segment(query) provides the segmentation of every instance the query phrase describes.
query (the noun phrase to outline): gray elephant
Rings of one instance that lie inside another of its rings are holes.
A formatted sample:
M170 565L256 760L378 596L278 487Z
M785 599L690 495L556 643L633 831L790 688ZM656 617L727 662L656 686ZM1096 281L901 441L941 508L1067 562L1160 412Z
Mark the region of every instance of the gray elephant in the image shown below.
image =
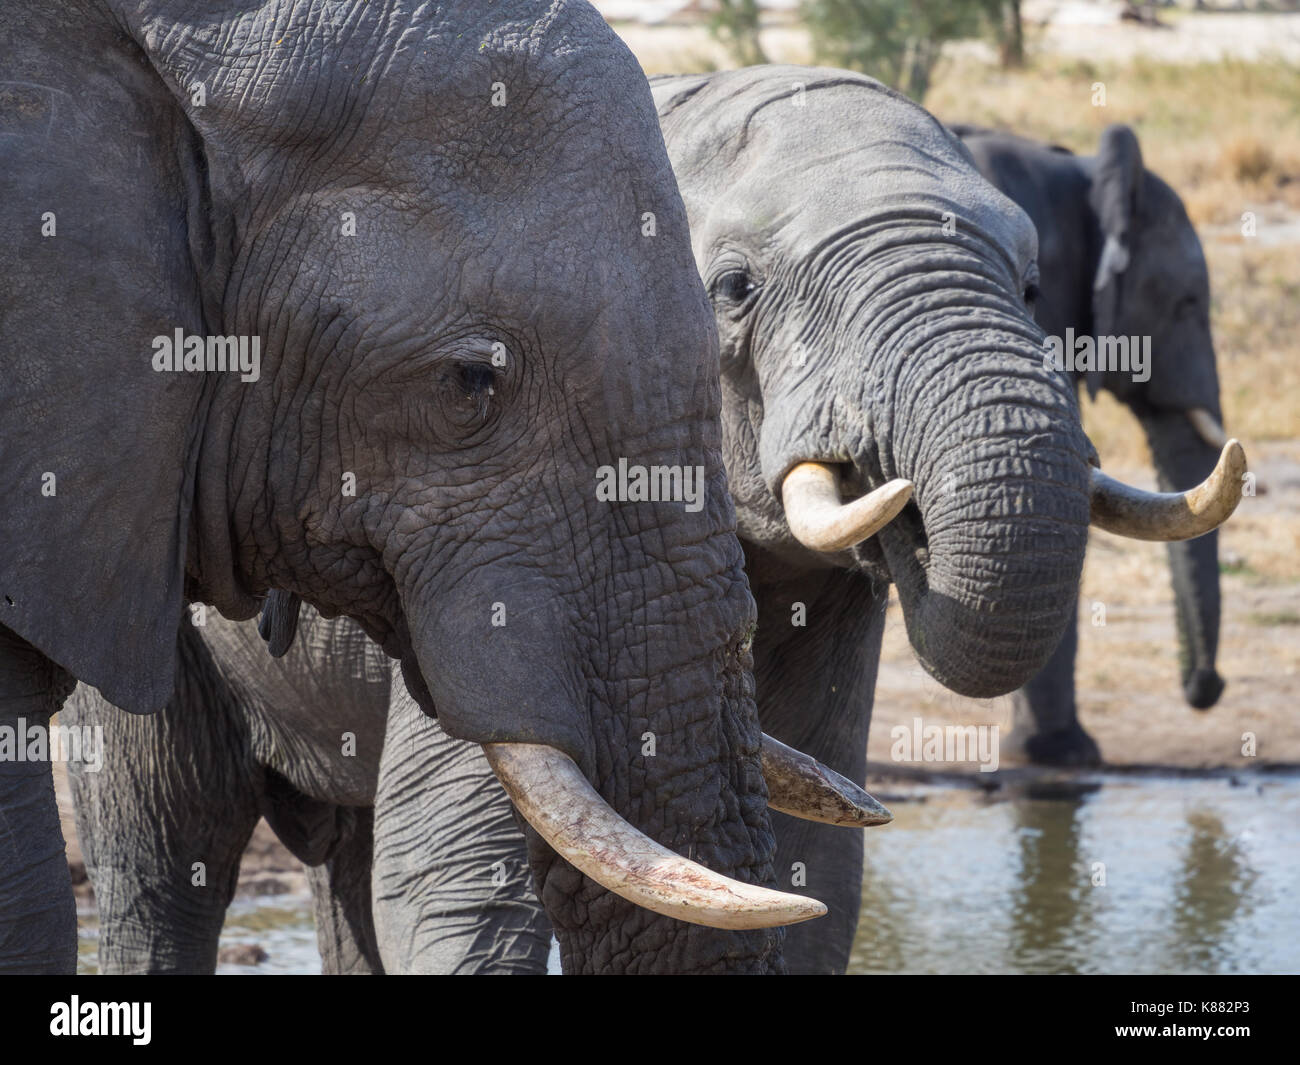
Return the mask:
M653 82L663 128L690 216L694 250L722 336L723 437L749 576L760 608L754 651L761 717L776 738L810 747L833 769L862 782L888 584L897 583L912 644L928 670L952 689L975 696L1005 693L1024 683L1047 660L1068 623L1090 518L1134 536L1183 535L1214 524L1231 505L1231 476L1210 486L1211 506L1133 492L1092 469L1072 388L1044 363L1042 336L1024 300L1036 277L1034 231L1025 214L980 178L959 141L919 107L868 78L839 71L774 67ZM787 929L786 955L794 971L843 971L861 903L861 837L777 814L777 867L789 887L834 904L813 935ZM456 812L412 793L426 816L408 818L404 853L427 856ZM483 887L482 862L466 861L461 876Z
M157 715L123 715L92 688L80 684L60 718L68 726L101 728L105 747L99 771L69 764L78 833L96 894L100 925L99 962L102 972L211 972L215 968L219 935L235 888L240 858L260 815L307 867L324 970L328 973L431 972L513 973L544 969L551 941L550 924L535 897L520 827L478 744L453 740L409 696L399 670L353 621L325 618L287 596L272 595L262 619L276 657L269 656L256 627L211 616L180 626L178 684L172 699ZM455 814L426 823L431 808Z
M212 604L232 620L254 616L268 587L285 588L330 616L351 616L401 667L412 696L454 736L483 745L496 773L524 798L533 873L571 968L767 972L781 970L781 925L822 912L810 899L771 890L773 845L749 669L753 613L721 457L716 332L689 250L686 220L641 70L598 13L586 3L364 4L193 5L161 0L16 1L0 6L0 203L1 468L9 493L0 514L0 744L9 743L0 772L0 971L72 971L76 952L76 918L42 732L77 678L129 712L157 712L174 692L184 601ZM695 472L690 499L598 498L599 471L625 463ZM658 758L643 759L640 736L658 736ZM12 743L36 735L21 762Z
M176 691L162 712L139 717L123 714L93 688L80 684L61 715L66 726L101 729L105 748L94 766L69 766L78 831L99 909L101 970L110 973L202 973L214 970L221 928L236 885L240 860L259 816L264 816L290 851L307 865L324 970L329 973L528 973L545 968L551 943L551 923L537 900L520 826L480 744L452 739L415 703L395 664L348 618L325 619L290 594L271 592L258 626L201 614L179 629ZM865 793L765 739L763 765L773 803L845 825L884 823L890 815ZM794 769L813 790L801 791L780 775Z
M1026 214L980 176L962 142L920 107L867 78L842 71L774 67L652 81L661 123L690 220L693 251L711 297L721 340L724 450L751 587L760 608L754 655L760 717L766 731L861 784L889 584L895 584L911 646L926 670L949 690L972 697L992 697L1020 688L1046 664L1072 620L1089 521L1123 535L1170 540L1204 534L1225 518L1240 498L1244 456L1233 442L1208 485L1185 496L1141 493L1102 474L1081 428L1073 388L1045 359L1044 335L1026 305L1040 281L1035 230ZM862 837L775 815L778 876L828 904L832 914L817 930L789 928L785 953L792 972L842 972L847 963L861 901ZM853 536L818 536L800 512L791 480L809 461L829 465L845 499L885 492L896 478L915 486L906 506L867 540L845 548Z
M1149 362L1136 373L1098 367L1074 369L1075 380L1091 392L1106 388L1131 409L1146 434L1163 491L1190 489L1211 472L1225 443L1214 349L1209 320L1210 296L1206 258L1178 194L1143 164L1138 138L1127 126L1111 126L1102 134L1096 156L1081 156L1011 134L954 125L985 177L1026 211L1038 229L1040 278L1034 314L1048 336L1086 338L1117 337L1134 346L1149 340ZM1204 711L1215 704L1225 685L1216 668L1220 607L1217 532L1167 546L1175 598L1183 693L1190 706ZM1077 722L1074 677L1077 637L1077 611L1049 664L1015 695L1017 726L1025 752L1034 762L1094 766L1102 760L1096 742Z

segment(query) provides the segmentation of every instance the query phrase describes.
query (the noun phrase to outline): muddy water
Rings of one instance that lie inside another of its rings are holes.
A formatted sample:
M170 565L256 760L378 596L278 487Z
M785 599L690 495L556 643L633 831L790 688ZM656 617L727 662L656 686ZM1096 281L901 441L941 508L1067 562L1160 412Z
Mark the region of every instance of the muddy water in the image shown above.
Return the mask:
M1300 776L1238 774L1236 778L1182 780L1108 777L1090 784L1009 785L990 795L965 789L930 787L882 790L897 818L892 825L868 832L863 909L850 969L854 973L1105 973L1109 972L1244 973L1300 971ZM238 899L227 918L221 947L257 943L268 956L257 966L222 964L219 973L320 973L309 898L298 894ZM93 913L82 913L82 972L96 971L98 932Z
M908 793L921 801L894 801L895 823L868 834L863 906L850 971L857 973L1117 973L1259 973L1300 971L1300 776L1242 775L1234 778L1175 780L1106 778L1092 789L1039 784L1002 797L935 789Z

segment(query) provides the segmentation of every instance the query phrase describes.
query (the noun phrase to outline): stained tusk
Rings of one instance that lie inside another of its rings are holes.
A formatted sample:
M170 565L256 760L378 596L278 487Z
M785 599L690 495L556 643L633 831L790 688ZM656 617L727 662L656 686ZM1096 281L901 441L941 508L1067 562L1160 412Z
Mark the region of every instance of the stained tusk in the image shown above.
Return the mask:
M656 913L694 924L730 929L750 929L792 924L824 915L827 908L817 900L733 880L667 849L632 826L603 800L569 756L547 745L515 743L489 743L482 745L488 760L519 812L559 855L611 892Z
M1226 445L1228 438L1225 431L1219 421L1207 410L1203 408L1193 408L1186 411L1187 418L1197 433L1209 446L1220 449Z
M856 827L869 827L889 823L893 818L892 813L874 798L847 778L826 767L811 757L764 733L762 751L762 766L769 793L768 807L807 820L833 825Z
M799 542L810 549L827 553L843 550L867 539L881 529L901 511L911 496L914 487L909 480L896 479L849 503L841 502L838 472L824 463L806 462L796 466L786 475L782 484L782 496L787 522L792 533Z
M1214 530L1232 514L1241 499L1246 465L1244 450L1235 438L1225 444L1215 468L1207 479L1195 488L1183 493L1155 493L1139 490L1108 477L1098 469L1091 469L1091 523L1118 535L1142 540L1171 541L1191 539Z

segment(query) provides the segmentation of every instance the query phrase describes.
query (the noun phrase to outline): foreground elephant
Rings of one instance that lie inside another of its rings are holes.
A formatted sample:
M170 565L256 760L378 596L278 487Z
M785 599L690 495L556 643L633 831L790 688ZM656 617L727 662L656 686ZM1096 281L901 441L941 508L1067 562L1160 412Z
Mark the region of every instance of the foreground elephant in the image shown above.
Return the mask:
M601 17L585 3L455 5L454 13L411 3L193 5L155 0L16 1L0 6L0 203L1 473L9 490L0 517L0 740L44 726L79 678L129 712L156 712L174 691L184 600L212 603L231 619L251 618L272 585L331 613L350 616L401 665L408 688L451 734L483 745L496 771L567 860L528 830L532 867L570 968L770 972L781 969L779 925L820 913L810 900L770 890L772 848L748 653L754 616L720 454L716 335L686 239L686 221L642 73ZM47 759L0 762L0 970L72 971L77 927ZM592 490L598 468L625 460L695 469L698 504L599 501ZM658 758L641 759L644 732L658 735ZM657 215L657 238L642 236L643 211Z
M979 177L957 139L913 103L864 77L837 71L773 67L655 82L661 121L690 216L697 263L709 289L723 342L722 379L726 459L760 619L754 646L761 717L776 738L813 749L830 767L861 783L888 585L896 582L913 646L930 672L952 689L977 696L1004 693L1024 683L1048 659L1070 619L1090 515L1117 530L1157 537L1218 521L1227 502L1134 494L1089 468L1090 448L1079 425L1076 399L1065 378L1044 366L1042 336L1023 299L1035 276L1033 229L1024 214ZM776 815L778 870L788 886L833 904L829 919L787 931L786 955L794 971L843 971L861 903L862 841L857 834ZM410 865L404 885L419 884L419 865L455 835L459 812L432 787L424 793L407 777L393 794L419 807L395 845ZM494 893L481 856L466 855L459 879L487 905ZM396 886L384 904L418 908L418 892ZM495 941L489 913L480 942ZM840 490L858 501L841 508Z
M1103 133L1095 156L1080 156L1006 133L955 125L984 176L1027 211L1038 231L1041 279L1034 314L1049 336L1103 337L1150 338L1150 364L1138 374L1100 369L1074 371L1074 378L1093 394L1104 387L1130 408L1146 433L1162 490L1188 490L1210 473L1225 442L1210 318L1209 276L1200 242L1176 192L1143 165L1138 139L1127 126L1112 126ZM1169 545L1184 696L1190 705L1200 710L1214 706L1225 685L1216 668L1220 607L1217 532ZM1096 765L1101 759L1097 745L1077 721L1074 681L1077 634L1077 609L1059 646L1046 667L1015 695L1017 730L1025 732L1024 748L1031 760L1049 764Z

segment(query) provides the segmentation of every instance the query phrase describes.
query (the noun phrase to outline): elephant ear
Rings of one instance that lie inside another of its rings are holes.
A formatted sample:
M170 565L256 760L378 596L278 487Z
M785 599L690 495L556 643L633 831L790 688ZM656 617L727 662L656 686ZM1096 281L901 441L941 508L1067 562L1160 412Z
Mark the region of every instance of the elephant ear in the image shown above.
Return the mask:
M1138 139L1130 127L1118 124L1107 127L1101 136L1089 199L1090 205L1100 224L1102 245L1094 277L1092 298L1093 334L1098 337L1117 334L1125 297L1123 280L1132 255L1144 168ZM1087 375L1089 394L1094 397L1105 375L1095 370Z
M208 256L202 213L202 147L180 108L130 40L105 28L92 49L73 45L74 34L49 33L25 40L6 48L8 66L0 86L0 306L0 395L4 412L0 441L5 497L0 513L0 622L124 709L144 713L163 707L172 691L196 450L208 374L154 371L154 338L208 333L195 255ZM76 34L97 32L89 23Z

